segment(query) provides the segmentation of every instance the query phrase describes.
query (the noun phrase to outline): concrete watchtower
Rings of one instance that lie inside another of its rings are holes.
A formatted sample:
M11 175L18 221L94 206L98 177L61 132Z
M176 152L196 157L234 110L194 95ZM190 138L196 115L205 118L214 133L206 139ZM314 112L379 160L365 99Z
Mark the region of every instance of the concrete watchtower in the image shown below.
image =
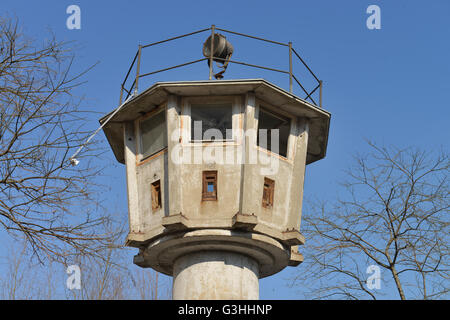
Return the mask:
M259 295L258 279L277 273L287 266L296 266L304 260L297 247L306 241L299 231L300 227L303 189L306 165L323 158L326 152L330 115L320 107L274 85L264 79L224 80L212 80L212 62L233 63L243 64L217 52L219 34L214 31L233 32L213 27L196 32L213 31L206 44L214 55L193 62L208 60L210 67L210 80L198 81L159 82L122 103L118 109L100 119L105 134L118 161L126 165L129 217L129 232L126 245L138 248L139 252L134 258L134 263L142 267L149 267L173 277L173 299L257 299ZM139 79L146 75L139 72L141 52L146 46L140 46L132 65L137 65L136 77L131 89L127 91L122 84L122 92L136 92ZM292 92L292 79L297 80L292 72L292 52L299 57L290 44L284 44L254 37L258 39L289 47L289 79ZM321 93L322 82L318 80L318 85L305 99L312 99L312 94L319 88Z

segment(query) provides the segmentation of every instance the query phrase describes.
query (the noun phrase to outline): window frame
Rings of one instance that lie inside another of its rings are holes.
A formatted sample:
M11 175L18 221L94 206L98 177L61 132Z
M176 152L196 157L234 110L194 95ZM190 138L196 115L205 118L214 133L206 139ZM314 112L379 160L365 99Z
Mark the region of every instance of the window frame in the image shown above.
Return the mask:
M206 144L227 145L233 145L241 142L241 138L239 134L242 127L242 117L243 110L242 97L237 95L231 95L229 96L194 96L182 98L181 107L181 119L182 135L181 140L183 145L194 146L201 146ZM195 104L224 104L228 103L231 104L232 139L212 140L192 140L192 127L191 106Z
M295 137L295 133L297 129L296 120L297 118L287 112L275 107L269 103L257 99L256 102L255 114L256 130L256 136L254 142L257 149L264 152L277 157L291 164L294 156L295 148L294 144L296 143ZM290 119L289 127L290 126L288 139L287 144L286 156L281 155L258 145L259 125L259 117L261 108L262 110L276 117L282 117Z
M142 164L158 156L167 151L168 147L167 126L167 114L165 114L165 126L166 142L166 146L143 158L143 149L141 135L141 122L146 120L157 115L162 112L166 112L166 104L161 104L163 105L158 106L152 110L146 113L134 121L135 126L136 146L136 161L137 165Z
M205 170L207 171L202 171L202 201L217 201L218 199L218 187L217 189L218 174L217 170ZM208 183L210 178L213 178L214 187L214 191L212 192L208 192Z

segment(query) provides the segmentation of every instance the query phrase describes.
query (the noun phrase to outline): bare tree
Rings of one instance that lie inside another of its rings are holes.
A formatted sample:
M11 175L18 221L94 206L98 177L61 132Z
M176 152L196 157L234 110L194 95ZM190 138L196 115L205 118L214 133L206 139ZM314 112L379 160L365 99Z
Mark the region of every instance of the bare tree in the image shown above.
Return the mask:
M170 296L170 292L167 287L162 289L165 289L163 293L158 293L158 289L160 289L161 285L159 278L159 273L148 269L140 269L135 272L135 276L131 275L133 287L137 293L137 298L144 300L151 300L166 299Z
M100 169L95 161L100 152L97 148L87 147L80 157L85 159L80 165L75 167L70 165L69 157L73 151L82 145L91 131L86 128L88 112L80 110L80 101L74 95L86 71L72 75L73 53L68 43L56 41L54 37L40 43L21 34L16 19L0 18L0 225L12 236L24 235L35 256L65 261L73 253L93 254L111 242L113 233L108 228L108 220L101 210L96 198L98 187L95 182Z
M102 260L93 258L90 256L81 257L75 263L80 266L81 272L81 288L78 290L70 290L66 289L66 298L70 299L93 300L111 300L134 299L150 300L165 299L169 297L170 293L167 289L167 283L159 280L158 272L147 270L130 265L129 248L123 247L116 248L107 250L105 254L106 258ZM158 294L161 288L163 292Z
M356 165L348 170L349 181L343 184L345 194L333 205L320 200L310 203L309 210L304 212L302 230L307 240L305 247L305 261L292 283L307 288L306 297L324 298L369 299L386 298L389 287L393 289L401 299L435 299L448 297L450 287L449 276L449 188L448 184L449 158L445 152L435 153L408 148L403 150L381 147L369 142L372 151L368 156L356 156ZM367 269L371 265L375 265L381 270L382 288L378 290L368 287L366 281L370 275Z
M42 264L37 261L33 261L26 251L28 246L25 241L8 241L0 258L1 275L0 280L0 299L20 300L59 299L82 300L109 300L140 299L145 300L170 299L170 282L168 277L160 277L157 272L149 269L143 269L130 263L130 248L124 247L109 248L104 250L105 259L99 259L91 255L79 255L71 262L80 267L80 288L68 288L67 282L72 274L67 274L67 268L63 264L49 262Z
M28 293L28 288L23 287L30 285L24 279L26 275L29 270L28 266L22 263L25 254L26 248L22 247L23 248L15 248L19 250L10 251L7 258L6 262L2 261L1 264L5 266L2 278L0 280L0 289L1 287L0 295L1 299L8 299L12 300L19 299L23 297L26 298L25 293Z

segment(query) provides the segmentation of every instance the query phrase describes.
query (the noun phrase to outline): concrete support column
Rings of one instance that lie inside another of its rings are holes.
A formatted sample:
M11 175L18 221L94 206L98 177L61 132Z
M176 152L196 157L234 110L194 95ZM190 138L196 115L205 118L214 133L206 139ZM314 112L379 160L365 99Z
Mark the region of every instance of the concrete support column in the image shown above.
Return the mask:
M223 251L200 251L181 256L175 262L174 267L173 290L173 300L204 300L208 299L223 300L255 300L259 298L259 268L258 264L255 260L240 253Z

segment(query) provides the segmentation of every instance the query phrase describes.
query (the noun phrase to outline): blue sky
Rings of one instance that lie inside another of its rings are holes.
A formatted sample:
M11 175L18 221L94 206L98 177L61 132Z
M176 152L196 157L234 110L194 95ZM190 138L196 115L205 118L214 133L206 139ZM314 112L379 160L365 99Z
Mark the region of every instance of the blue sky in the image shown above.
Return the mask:
M46 1L1 0L0 15L8 14L19 18L25 33L38 39L47 36L49 28L61 40L75 40L78 44L75 68L82 70L93 63L100 62L85 78L88 82L78 92L86 97L86 107L105 114L117 106L120 85L139 44L145 44L215 25L227 29L284 42L292 41L293 45L324 83L324 108L333 114L326 158L308 167L305 188L305 197L319 196L327 199L335 198L338 189L337 182L344 177L343 170L350 164L353 154L368 150L363 139L370 139L380 144L404 147L413 145L431 150L440 147L448 148L449 131L447 125L450 114L449 94L450 90L450 27L449 20L450 4L449 0L415 1L408 0L286 1L239 1L231 0L219 3L212 1ZM175 46L167 45L144 54L142 67L145 72L202 57L201 46L207 33L192 37L193 41L182 40ZM283 48L271 48L251 40L246 42L230 37L235 47L235 59L282 68L287 68L287 51ZM261 281L261 299L298 299L295 289L286 288L286 280L293 271L301 273L301 266L296 270L288 268L277 275ZM180 80L207 80L208 70L205 64L169 72L144 80L141 85L141 90L157 81ZM126 210L126 188L123 165L113 165L104 181L112 185L111 197L114 206ZM288 90L288 79L275 74L231 65L225 74L225 79L263 77ZM71 3L81 7L81 30L67 30L66 25L66 9ZM376 3L381 9L381 30L370 30L366 27L367 7ZM302 77L307 74L296 64L293 71ZM97 127L97 119L92 117L92 128ZM110 153L111 165L114 156Z

